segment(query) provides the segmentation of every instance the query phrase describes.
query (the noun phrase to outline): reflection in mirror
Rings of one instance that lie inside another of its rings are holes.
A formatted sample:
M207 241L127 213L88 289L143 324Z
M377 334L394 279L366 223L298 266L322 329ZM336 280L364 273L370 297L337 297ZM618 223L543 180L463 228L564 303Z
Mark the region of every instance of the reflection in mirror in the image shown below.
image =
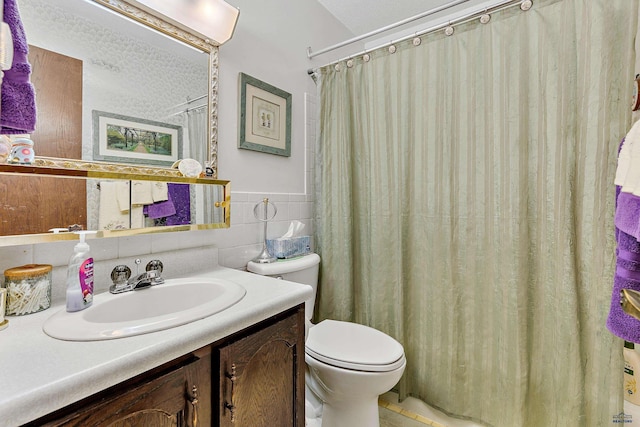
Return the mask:
M199 182L190 191L190 203L196 203L195 228L229 227L229 182L216 180L215 185L200 185L200 180L183 180L177 170L161 169L148 158L122 155L122 159L107 159L118 163L88 163L101 155L95 144L92 111L101 111L124 117L137 124L158 122L182 128L183 144L178 157L193 158L204 164L209 162L217 179L217 46L203 39L137 9L124 0L20 0L19 7L30 49L29 60L32 66L31 78L36 90L37 112L36 130L30 135L35 144L37 169L29 173L42 176L24 176L25 171L2 166L4 172L23 176L3 175L0 185L4 191L2 196L4 228L0 232L3 237L18 234L15 239L1 238L0 245L25 243L25 233L40 233L44 230L79 223L83 228L98 229L100 194L96 184L77 179L53 179L42 175L96 177L99 181L110 178L147 180L150 175L161 181ZM22 215L4 215L8 212L17 213L17 209L30 212L44 222L29 228ZM76 216L50 217L48 211L62 213L68 206ZM107 236L117 232L103 231L97 236ZM167 231L185 226L166 226ZM36 238L33 242L56 240ZM212 208L220 201L224 207ZM144 233L143 229L129 233Z
M180 158L194 158L203 164L207 161L207 128L208 54L143 26L96 3L83 0L20 0L20 11L30 49L29 61L32 65L32 82L36 88L37 116L37 129L31 136L36 145L36 154L60 157L69 157L50 150L49 145L69 144L65 136L53 131L62 123L68 124L80 122L81 131L81 157L74 157L83 160L104 159L95 143L97 139L92 119L92 111L99 111L128 118L131 123L151 121L184 127L185 143ZM105 159L112 161L164 165L173 163L148 159L154 156L130 158L124 151L122 158L110 157ZM56 93L62 84L76 88L73 92ZM192 104L187 101L196 98L200 99Z
M130 228L161 227L224 222L223 208L214 206L224 199L222 186L150 181L92 180L87 180L87 194L99 193L97 197L91 197L87 207L89 213L88 224L90 230L122 230ZM212 205L208 200L215 200Z
M84 197L85 180L75 179L40 177L28 177L5 175L0 181L0 236L21 235L36 233L45 233L54 228L67 228L71 225L77 224L86 230L87 217L86 201ZM80 198L77 194L81 189Z
M103 232L126 230L131 228L164 227L187 226L198 224L217 224L225 222L225 212L221 204L224 200L224 189L222 185L176 183L167 182L61 178L49 177L56 189L51 194L66 201L60 205L65 209L52 208L53 203L42 203L34 192L24 191L21 197L10 197L11 192L4 186L8 178L15 178L11 176L5 176L0 182L0 201L2 208L0 236L48 233L60 233L76 225L81 229L99 230ZM67 190L75 187L71 184L86 186L87 194L86 204L78 205L80 200ZM41 177L30 177L29 182L38 182Z

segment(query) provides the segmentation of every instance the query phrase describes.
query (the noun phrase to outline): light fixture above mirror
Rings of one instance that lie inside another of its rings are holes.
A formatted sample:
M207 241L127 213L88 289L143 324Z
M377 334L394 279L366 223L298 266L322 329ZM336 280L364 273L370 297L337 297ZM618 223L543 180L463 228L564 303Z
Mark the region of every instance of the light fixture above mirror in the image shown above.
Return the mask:
M199 33L203 37L210 40L215 44L219 46L231 39L239 16L239 10L222 0L188 0L183 2L160 0L131 0L131 4L137 4L142 9L152 13L159 13L176 26Z

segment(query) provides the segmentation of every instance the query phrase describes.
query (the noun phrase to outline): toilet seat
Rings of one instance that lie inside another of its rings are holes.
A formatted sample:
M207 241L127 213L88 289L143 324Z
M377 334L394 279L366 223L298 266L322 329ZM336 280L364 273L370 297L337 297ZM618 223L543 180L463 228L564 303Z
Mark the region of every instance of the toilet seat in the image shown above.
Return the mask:
M319 361L336 367L367 372L387 372L400 368L405 362L404 351L402 345L394 339L380 331L367 326L349 322L330 320L325 320L310 328L305 344L306 354Z

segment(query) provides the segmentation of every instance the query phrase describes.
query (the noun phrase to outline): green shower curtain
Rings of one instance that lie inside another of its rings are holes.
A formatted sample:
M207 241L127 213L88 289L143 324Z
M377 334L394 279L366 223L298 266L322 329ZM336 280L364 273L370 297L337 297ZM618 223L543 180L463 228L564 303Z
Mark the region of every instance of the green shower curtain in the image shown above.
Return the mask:
M473 419L496 427L609 426L622 410L622 343L605 329L612 286L615 241L613 236L614 176L618 143L631 125L630 97L634 73L634 38L637 30L638 0L537 0L528 12L516 7L494 13L487 25L474 20L456 27L452 37L439 32L397 44L395 54L385 48L319 69L320 116L318 164L321 188L317 206L317 246L322 258L318 318L349 320L373 326L397 338L404 346L408 363L398 387L401 397L414 396L455 416Z

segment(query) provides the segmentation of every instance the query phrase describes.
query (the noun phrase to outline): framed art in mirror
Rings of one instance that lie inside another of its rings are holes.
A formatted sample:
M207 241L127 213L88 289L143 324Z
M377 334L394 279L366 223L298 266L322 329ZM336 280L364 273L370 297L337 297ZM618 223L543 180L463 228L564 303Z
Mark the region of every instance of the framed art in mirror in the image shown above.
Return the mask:
M182 136L182 126L175 125L94 110L92 114L93 119L94 155L95 160L170 166L175 162L183 157Z
M292 94L241 72L239 76L240 86L240 117L239 148L257 151L289 157L291 153L291 126Z

